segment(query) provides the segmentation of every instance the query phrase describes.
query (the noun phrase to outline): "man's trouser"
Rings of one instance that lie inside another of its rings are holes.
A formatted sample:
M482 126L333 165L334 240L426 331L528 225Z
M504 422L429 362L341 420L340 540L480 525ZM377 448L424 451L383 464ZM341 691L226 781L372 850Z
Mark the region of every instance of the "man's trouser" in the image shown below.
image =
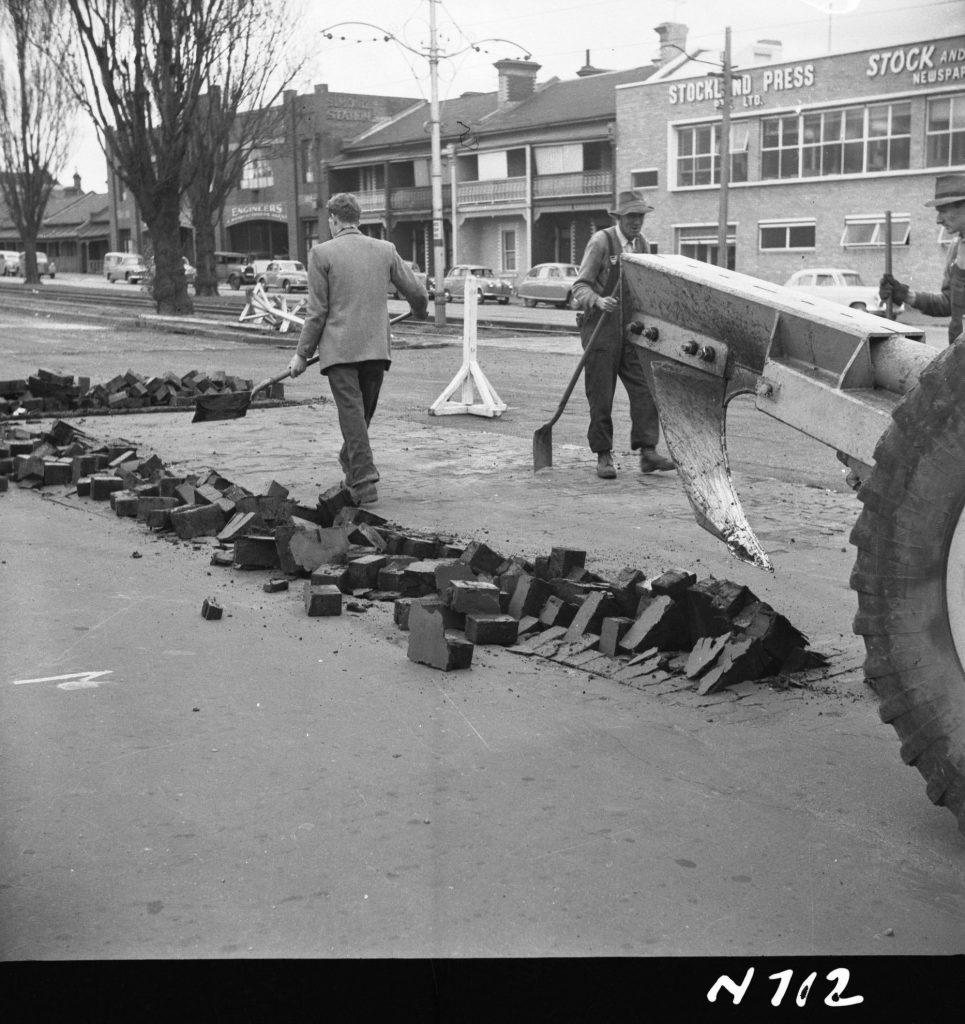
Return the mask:
M379 480L379 474L374 464L368 433L368 427L375 412L385 371L385 360L368 360L355 363L337 364L327 368L326 373L336 406L343 443L338 459L345 474L346 484L350 489L366 483L374 483Z
M590 411L590 423L587 436L591 451L598 453L611 451L613 447L612 408L617 379L621 380L629 398L631 424L630 441L632 450L648 447L655 447L659 439L659 422L656 405L651 395L646 376L635 345L623 340L619 316L614 315L607 318L584 366L585 389ZM586 348L588 332L584 332L582 344Z

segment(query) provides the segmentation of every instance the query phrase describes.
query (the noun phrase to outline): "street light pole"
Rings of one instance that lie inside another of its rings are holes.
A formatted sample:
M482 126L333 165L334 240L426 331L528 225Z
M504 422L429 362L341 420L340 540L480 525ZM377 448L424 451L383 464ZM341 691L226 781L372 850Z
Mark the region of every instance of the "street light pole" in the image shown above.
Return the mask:
M433 235L433 266L436 285L434 300L436 325L444 326L446 322L445 301L443 290L443 282L445 271L445 243L442 195L441 144L441 133L438 88L438 67L439 59L436 23L436 5L440 0L429 0L430 12L430 44L429 49L430 95L431 159L431 188Z
M725 30L725 45L721 80L723 91L719 151L720 155L719 188L718 257L717 265L726 269L728 264L728 195L730 175L730 118L732 102L731 29L728 25Z

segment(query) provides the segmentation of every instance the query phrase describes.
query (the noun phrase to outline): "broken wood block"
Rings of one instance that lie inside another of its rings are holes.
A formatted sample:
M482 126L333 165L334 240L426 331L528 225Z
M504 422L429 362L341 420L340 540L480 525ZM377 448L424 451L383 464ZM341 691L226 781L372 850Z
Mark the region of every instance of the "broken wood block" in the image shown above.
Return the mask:
M203 603L202 608L202 617L208 620L217 620L221 618L223 613L223 609L216 599L212 598L206 598Z
M492 576L497 574L500 568L506 561L504 557L494 551L483 542L473 541L465 548L460 556L460 560L477 572L482 572Z
M573 605L552 593L547 599L539 614L539 621L547 627L556 626L570 627L578 609L578 605Z
M262 588L265 593L275 593L289 590L289 580L286 578L273 578L265 583Z
M461 631L447 628L444 608L440 605L428 605L417 601L410 604L408 621L409 633L407 656L412 661L445 671L470 668L474 646Z
M679 649L689 644L689 632L684 610L668 596L658 596L649 601L618 643L618 648L623 651L635 653L646 648L656 647L662 650Z
M539 653L539 649L543 647L548 649L550 645L562 643L565 637L566 627L551 627L543 631L535 634L516 644L513 648L514 652L526 655ZM520 620L521 628L526 620Z
M700 637L695 643L686 661L684 668L684 674L691 679L696 679L711 667L731 637L731 632L718 637Z
M681 597L684 591L696 583L696 575L681 569L674 569L666 571L659 576L650 581L649 588L654 595L667 596L675 599Z
M742 609L733 619L734 631L759 639L771 669L775 671L780 668L792 650L806 647L808 643L807 637L799 631L782 615L778 613L768 603L761 601L755 601Z
M720 580L710 577L687 588L683 593L681 600L687 611L691 643L703 636L718 636L731 630L733 617L746 606L757 599L747 587L727 580Z
M586 551L578 549L559 547L553 547L549 556L548 569L548 574L551 579L565 577L574 568L582 569L585 565Z
M356 505L347 489L340 484L330 488L318 495L317 510L321 525L325 527L333 527L335 518L339 511L347 506Z
M233 564L241 569L277 568L279 564L274 535L262 535L252 534L235 539Z
M572 663L571 659L597 646L600 637L593 634L585 634L576 640L568 640L565 636L554 652L546 655L542 650L537 653L559 663L570 665Z
M344 561L349 548L348 529L343 527L336 528L304 527L290 523L276 526L274 533L279 564L283 571L290 573L306 572L310 573L320 565Z
M632 625L634 620L628 617L620 616L610 616L603 619L601 624L599 648L602 653L612 658L617 656L619 642Z
M611 590L613 597L617 604L620 616L635 617L639 604L639 593L637 588L645 579L644 573L640 569L625 568L618 575L616 579L611 585Z
M766 674L765 665L761 655L760 641L756 638L734 635L725 644L712 667L704 673L699 682L697 692L701 695L712 693L733 683L762 678Z
M218 540L225 542L230 542L247 532L261 532L265 530L265 525L255 511L245 513L235 513L217 535Z
M537 616L551 594L548 582L527 574L520 577L516 585L507 607L508 613L519 619L529 615Z

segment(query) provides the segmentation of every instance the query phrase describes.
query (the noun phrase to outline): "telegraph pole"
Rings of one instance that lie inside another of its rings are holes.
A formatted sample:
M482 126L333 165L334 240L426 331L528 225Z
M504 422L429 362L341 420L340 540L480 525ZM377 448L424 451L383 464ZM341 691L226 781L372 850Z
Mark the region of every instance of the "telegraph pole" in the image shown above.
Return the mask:
M428 59L430 76L431 178L432 220L433 228L433 267L436 286L434 301L436 325L442 326L446 323L445 300L443 294L443 282L445 271L445 246L441 157L441 133L438 88L438 67L439 59L436 23L436 6L439 0L429 0L430 14L430 42Z
M723 91L719 149L720 156L719 189L718 256L717 265L726 269L728 264L728 195L730 176L730 129L732 97L731 31L729 25L725 30L725 46L723 54L722 73L721 79Z

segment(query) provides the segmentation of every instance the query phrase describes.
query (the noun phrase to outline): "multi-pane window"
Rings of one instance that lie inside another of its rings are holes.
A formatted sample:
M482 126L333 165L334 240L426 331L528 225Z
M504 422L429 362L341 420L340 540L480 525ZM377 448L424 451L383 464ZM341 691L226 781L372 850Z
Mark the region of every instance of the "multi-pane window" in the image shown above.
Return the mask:
M515 230L503 230L501 234L502 269L505 271L517 271L517 239Z
M926 128L926 162L928 166L946 167L965 163L965 93L952 96L932 99L928 102Z
M300 165L301 181L304 183L313 183L315 180L315 142L314 138L300 140Z
M884 247L887 242L887 228L885 215L875 216L849 217L845 218L845 227L841 240L841 246L847 248L870 247ZM893 217L891 226L892 244L900 246L908 245L910 240L910 219L907 215L902 217Z
M240 187L247 189L257 189L270 187L274 184L271 164L261 149L253 149L250 154L244 166Z
M763 223L759 225L759 248L763 251L773 251L795 249L814 249L816 244L816 226L814 221L805 222Z
M844 175L908 169L910 165L911 103L907 101L769 117L762 120L761 175L762 180Z
M720 179L720 125L697 125L678 128L677 133L677 187L718 184ZM732 125L730 136L730 182L742 182L747 180L747 156L749 132L743 125Z

